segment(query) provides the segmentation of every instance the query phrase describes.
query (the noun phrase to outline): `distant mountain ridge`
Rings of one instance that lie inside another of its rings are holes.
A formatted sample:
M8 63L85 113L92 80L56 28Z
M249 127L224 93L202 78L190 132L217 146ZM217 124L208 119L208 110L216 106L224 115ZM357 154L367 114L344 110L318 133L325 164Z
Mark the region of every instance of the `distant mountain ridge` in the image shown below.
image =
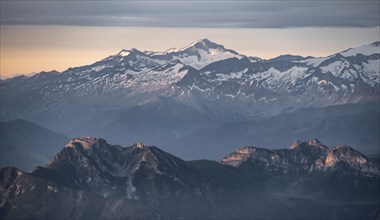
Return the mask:
M215 114L234 113L255 114L275 114L289 107L296 109L302 106L315 106L337 105L351 103L360 103L379 100L380 73L378 68L380 55L378 42L351 49L326 57L317 58L286 55L268 60L245 56L205 39L203 39L184 48L163 53L153 52L142 52L136 49L122 51L93 64L69 69L61 73L54 72L37 74L29 77L21 76L1 81L2 101L1 118L38 118L39 112L46 113L54 117L67 117L68 114L90 110L94 114L101 112L128 108L137 105L159 102L162 96L187 105L204 112L211 111ZM264 111L269 106L274 109L272 113ZM23 109L14 109L21 104L27 107ZM62 102L56 103L57 98ZM23 84L22 88L17 85Z
M212 146L225 136L219 138L220 129L240 123L279 119L289 113L300 113L297 122L311 121L302 109L316 109L322 112L315 120L314 124L304 128L292 122L297 131L287 136L289 141L302 138L307 139L316 132L325 132L321 138L329 144L338 143L350 143L366 148L366 153L375 153L380 145L379 139L373 135L377 130L377 124L360 125L359 119L364 117L368 121L364 111L374 115L373 123L377 117L374 111L379 111L380 93L380 42L349 49L326 57L308 57L285 55L267 60L256 57L246 56L207 39L202 39L180 49L171 49L163 52L143 51L136 49L126 49L92 64L68 69L62 72L43 72L30 76L20 76L0 81L0 111L1 121L16 119L24 119L69 136L102 136L111 141L128 145L141 139L167 147L170 152L176 152L176 146L185 147L192 152L192 159L200 157L194 155L205 150L192 143L204 137L201 131L210 131L218 137L204 145ZM335 118L322 114L327 109L336 107L336 109L355 108L359 106L370 106L365 110L348 117L347 124L354 126L338 129L346 123L338 113ZM209 158L216 158L231 150L229 145L223 143L218 145L226 150L218 155L214 154ZM269 136L282 136L280 130L270 130ZM338 138L330 136L332 128L337 128ZM364 128L355 134L356 125ZM255 138L256 133L245 134L250 138ZM267 146L276 146L278 142L272 141ZM364 131L373 129L367 135ZM326 124L316 125L320 121ZM237 143L235 138L231 144ZM251 143L247 141L238 144Z
M45 165L69 139L63 135L49 130L29 121L19 119L0 123L0 167L11 166L15 166L26 171L30 171L38 165Z
M342 147L329 148L315 139L308 141L296 141L290 149L271 150L252 147L243 147L223 158L220 163L213 161L184 161L157 148L140 142L126 148L116 145L111 145L101 138L86 137L72 139L54 158L46 167L37 167L31 174L11 167L3 168L0 172L0 216L4 219L23 218L40 218L123 219L127 218L140 219L193 218L198 219L223 218L275 219L282 218L298 219L313 218L336 219L374 219L380 215L378 194L380 181L379 164L355 150L346 146ZM36 201L37 197L44 198ZM300 205L303 211L299 212Z

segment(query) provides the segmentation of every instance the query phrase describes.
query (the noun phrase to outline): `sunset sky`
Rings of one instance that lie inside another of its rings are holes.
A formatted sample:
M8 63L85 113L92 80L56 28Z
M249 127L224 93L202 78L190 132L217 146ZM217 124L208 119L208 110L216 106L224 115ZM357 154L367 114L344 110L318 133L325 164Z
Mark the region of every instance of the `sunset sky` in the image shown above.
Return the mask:
M205 38L247 55L270 58L286 53L301 55L324 56L353 47L374 42L380 40L379 25L379 1L374 1L1 1L1 77L5 78L18 74L28 74L34 72L54 70L62 71L70 67L89 64L125 49L136 48L142 50L153 50L162 51L173 47L180 48L201 38Z

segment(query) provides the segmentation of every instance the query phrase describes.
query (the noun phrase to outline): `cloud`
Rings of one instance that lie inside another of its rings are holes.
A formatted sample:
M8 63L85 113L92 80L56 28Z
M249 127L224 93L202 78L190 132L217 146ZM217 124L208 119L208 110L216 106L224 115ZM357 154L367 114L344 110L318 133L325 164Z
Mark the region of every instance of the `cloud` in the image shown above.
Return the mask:
M379 15L379 1L315 1L308 1L1 1L1 25L65 25L88 26L117 26L140 27L202 27L213 28L217 27L232 28L278 28L301 27L375 27L380 26Z

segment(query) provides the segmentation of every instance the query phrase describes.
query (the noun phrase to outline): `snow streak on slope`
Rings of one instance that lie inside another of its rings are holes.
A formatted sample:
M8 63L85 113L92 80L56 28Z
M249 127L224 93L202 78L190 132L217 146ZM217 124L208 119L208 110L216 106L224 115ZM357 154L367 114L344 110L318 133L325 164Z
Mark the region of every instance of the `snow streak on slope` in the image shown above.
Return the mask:
M359 47L346 50L342 52L340 52L340 54L346 57L355 56L358 54L361 54L367 56L374 54L379 54L380 52L379 46L379 42L375 42L375 43L368 45L364 45Z

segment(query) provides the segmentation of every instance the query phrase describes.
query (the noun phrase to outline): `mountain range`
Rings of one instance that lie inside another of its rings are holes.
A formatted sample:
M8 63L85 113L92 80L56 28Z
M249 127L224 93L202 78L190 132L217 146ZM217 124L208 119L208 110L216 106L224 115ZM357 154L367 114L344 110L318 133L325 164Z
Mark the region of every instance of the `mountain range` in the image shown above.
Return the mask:
M122 51L93 64L69 69L63 72L44 72L31 76L19 76L1 82L3 108L2 116L11 118L19 116L34 118L43 113L58 117L72 112L88 110L92 107L98 107L98 110L115 110L133 106L157 102L164 97L190 106L202 112L211 112L217 116L227 112L243 112L249 114L274 114L286 108L295 108L311 106L322 106L362 102L377 101L380 81L379 70L379 42L351 49L326 57L317 58L285 55L269 60L245 56L205 39L203 39L184 48L161 53L146 51L142 52L136 49ZM17 102L27 107L13 113L16 98L24 98ZM270 112L262 110L269 105L274 109ZM222 110L217 107L223 106Z
M118 145L112 145L100 138L87 137L73 139L45 166L38 166L31 172L25 172L13 167L2 168L0 172L0 218L5 219L163 219L342 219L375 219L380 217L380 166L378 159L373 159L348 146L340 145L330 148L316 139L294 142L289 149L269 149L254 147L242 147L224 157L219 161L202 160L185 161L158 148L140 142L125 148Z
M163 52L141 51L134 49L125 49L90 65L72 68L62 72L55 71L38 73L32 76L20 76L0 81L1 122L18 119L26 120L69 137L82 136L101 136L113 142L122 144L127 146L139 140L167 147L167 151L188 159L195 159L205 157L215 159L232 150L233 146L245 145L254 142L266 147L273 147L285 142L290 144L294 139L308 139L314 137L316 131L321 133L320 138L328 144L351 143L365 153L377 153L380 147L378 117L379 112L380 76L379 64L380 60L379 42L348 49L326 57L306 57L290 55L284 55L268 60L241 54L205 38L180 49L171 49ZM228 137L222 134L224 130L232 130L241 137ZM284 130L293 132L280 141L273 137L280 137ZM274 122L276 129L271 129L269 125ZM285 121L288 117L297 119L292 121ZM287 123L296 130L287 129ZM361 123L362 118L370 123ZM268 138L263 139L263 130ZM360 127L360 131L356 132L356 126ZM228 139L229 144L221 140Z

